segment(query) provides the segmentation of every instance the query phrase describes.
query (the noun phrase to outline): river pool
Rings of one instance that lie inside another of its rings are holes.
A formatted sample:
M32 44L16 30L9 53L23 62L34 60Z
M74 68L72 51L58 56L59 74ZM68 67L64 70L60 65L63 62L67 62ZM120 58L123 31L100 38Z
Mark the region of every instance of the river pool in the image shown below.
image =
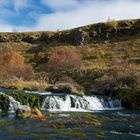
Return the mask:
M8 116L1 116L0 119L0 140L50 140L48 139L55 140L140 140L140 113L139 111L135 111L123 109L124 110L119 110L111 111L113 110L105 111L99 111L87 113L73 112L63 112L55 113L43 112L45 113L47 117L47 121L32 120L28 120L16 119L13 114L9 114ZM100 122L101 122L101 125L97 126L87 125L93 122L95 118ZM85 125L82 125L83 122L90 122Z

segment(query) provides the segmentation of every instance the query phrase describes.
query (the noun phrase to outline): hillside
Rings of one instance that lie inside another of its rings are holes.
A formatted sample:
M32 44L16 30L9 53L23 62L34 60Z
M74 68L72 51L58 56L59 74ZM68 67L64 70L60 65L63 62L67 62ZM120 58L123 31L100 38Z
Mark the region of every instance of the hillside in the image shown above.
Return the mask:
M76 52L78 52L82 58L84 65L79 71L70 71L65 75L71 78L77 83L84 88L87 94L106 93L115 96L120 96L120 98L123 98L125 105L135 108L140 108L139 99L134 99L133 96L140 96L139 92L140 86L140 19L136 19L135 20L109 21L105 23L100 23L77 28L69 30L53 32L41 32L19 33L0 33L0 47L11 47L14 51L18 52L25 57L27 63L32 64L35 72L33 76L35 80L42 77L46 80L45 75L47 78L47 73L45 72L45 68L49 59L49 54L52 49L59 47L74 47ZM115 89L119 89L119 95L118 94ZM137 102L138 104L134 105L132 102ZM125 92L127 92L127 97L125 97ZM130 103L131 102L131 105L127 105Z
M53 32L43 32L17 33L0 33L0 43L11 42L23 42L27 43L36 44L42 42L51 43L55 41L55 42L64 43L68 44L75 45L87 44L93 42L98 42L116 39L117 38L118 39L123 37L127 37L139 34L140 32L140 19L135 19L137 20L133 20L115 21L108 21L105 23L101 23L89 25L77 28L70 30L61 31Z
M140 25L140 19L136 19L138 20L134 20L114 21L109 21L105 23L100 23L77 28L70 30L54 32L40 32L20 33L0 33L0 45L8 45L13 46L14 49L23 53L28 56L36 51L40 52L39 51L41 45L45 48L60 46L72 45L73 46L84 46L80 48L83 48L89 47L92 48L97 48L98 50L98 46L99 46L104 49L106 48L101 46L108 46L110 50L114 48L110 47L114 45L123 46L124 51L125 50L124 46L128 46L132 47L134 45L139 46ZM134 51L138 52L139 48L138 46Z

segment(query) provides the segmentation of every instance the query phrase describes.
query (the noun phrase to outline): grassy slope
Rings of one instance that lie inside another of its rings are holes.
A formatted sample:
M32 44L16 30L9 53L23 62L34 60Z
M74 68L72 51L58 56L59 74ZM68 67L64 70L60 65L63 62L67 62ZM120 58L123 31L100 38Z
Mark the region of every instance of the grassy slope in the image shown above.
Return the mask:
M18 51L20 53L25 57L27 62L31 63L35 66L35 71L40 73L43 69L47 60L47 55L50 49L54 47L65 46L74 46L81 55L85 64L84 68L79 72L75 72L68 74L76 81L81 85L88 91L96 84L96 81L105 76L107 72L112 66L117 64L118 62L126 59L135 69L135 73L140 74L140 19L135 20L113 21L104 23L100 23L86 26L70 30L63 31L57 32L44 32L22 33L0 33L0 46L12 46L14 50ZM137 86L138 90L140 88L138 84Z
M94 68L103 69L107 69L121 59L127 58L133 61L134 59L139 58L140 54L140 19L135 20L113 21L104 23L100 23L86 26L70 30L63 31L59 32L40 32L18 33L0 33L0 46L12 46L14 50L20 52L26 59L26 61L35 65L37 70L41 70L44 68L44 64L47 60L47 54L50 48L54 47L63 46L73 46L77 48L77 49L83 57L83 61L85 62L85 69L96 69ZM84 45L80 45L79 43L81 40L81 36L79 32L82 32L82 36L84 39ZM139 72L140 67L137 62L137 68Z

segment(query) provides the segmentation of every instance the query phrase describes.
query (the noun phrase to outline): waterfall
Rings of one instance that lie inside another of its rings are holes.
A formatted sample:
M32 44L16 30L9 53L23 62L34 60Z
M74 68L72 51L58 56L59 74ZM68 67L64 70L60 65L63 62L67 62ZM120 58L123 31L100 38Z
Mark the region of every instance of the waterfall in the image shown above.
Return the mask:
M44 99L42 103L40 103L41 109L42 110L54 111L65 112L73 111L84 112L90 112L100 110L114 110L121 109L121 101L117 99L113 99L109 97L105 97L101 96L100 97L96 96L80 96L72 95L62 94L44 93L39 94L40 96L44 95ZM5 94L8 97L9 101L9 110L10 112L14 112L19 108L20 108L28 105L21 105L20 102L16 101L12 96L9 96ZM36 93L30 93L33 94L38 94ZM5 93L0 93L0 94L4 94Z
M12 96L9 96L2 92L0 92L0 95L6 95L4 96L8 97L9 101L9 112L14 112L18 110L16 109L22 108L27 106L25 105L21 105L20 102L16 101ZM1 110L0 109L0 111L1 111Z
M8 96L10 102L9 106L9 110L10 112L14 112L21 106L20 102L16 101L12 96Z
M101 98L94 96L84 96L66 95L50 95L52 96L47 96L44 100L42 104L42 110L57 111L81 111L79 112L87 111L104 110L111 110L120 109L121 107L121 103L118 99L114 99L114 100L110 98Z

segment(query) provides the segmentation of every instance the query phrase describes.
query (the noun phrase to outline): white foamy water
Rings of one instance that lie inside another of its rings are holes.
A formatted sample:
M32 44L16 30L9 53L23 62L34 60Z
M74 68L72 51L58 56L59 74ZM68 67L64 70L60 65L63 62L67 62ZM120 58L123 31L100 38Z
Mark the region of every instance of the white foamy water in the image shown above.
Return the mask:
M9 106L10 106L9 109L10 112L14 112L21 106L20 102L16 101L13 97L9 96L8 95L10 103Z
M17 109L25 107L25 105L21 105L20 102L16 101L12 96L9 96L2 92L0 92L0 95L4 95L8 97L9 101L9 112L13 112L12 113L16 111L17 111ZM1 111L1 110L0 109L0 111Z
M17 101L11 96L9 96L2 92L0 92L0 95L4 95L8 97L9 99L9 111L11 112L15 112L21 104L19 104L21 103Z
M99 98L95 96L77 96L73 95L59 96L55 95L57 96L47 96L44 100L42 104L42 110L57 111L62 111L67 112L71 111L88 112L100 110L112 110L121 109L121 103L118 99L114 100L113 100L109 98L103 99L105 98Z
M26 90L23 92L28 93L41 95L49 95L53 93L49 92L44 92L34 91L30 91Z
M78 96L74 95L58 94L54 94L50 92L41 93L37 92L33 92L32 94L46 95L46 96L42 103L40 103L41 109L42 110L46 110L54 112L90 112L104 110L115 110L122 109L121 105L121 101L117 99L113 99L105 97L89 96ZM14 112L21 106L20 102L16 101L12 96L5 95L8 96L10 102L9 107L10 105L9 110L10 112ZM0 94L4 94L2 93L0 93Z

